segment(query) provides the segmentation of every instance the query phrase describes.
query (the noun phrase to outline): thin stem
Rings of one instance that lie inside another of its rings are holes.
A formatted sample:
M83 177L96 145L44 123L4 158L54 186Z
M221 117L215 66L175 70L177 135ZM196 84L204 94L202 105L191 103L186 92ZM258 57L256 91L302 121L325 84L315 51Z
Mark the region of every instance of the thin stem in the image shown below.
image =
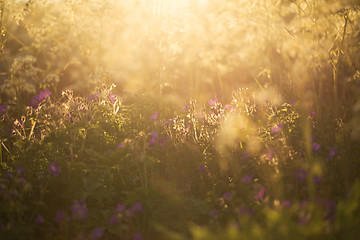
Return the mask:
M344 18L345 22L344 23L342 38L340 45L340 46L337 52L337 56L335 62L335 64L333 64L333 77L334 97L335 117L337 117L338 113L338 99L339 95L338 88L338 72L339 62L343 45L345 37L348 21L348 15L349 14L345 13Z

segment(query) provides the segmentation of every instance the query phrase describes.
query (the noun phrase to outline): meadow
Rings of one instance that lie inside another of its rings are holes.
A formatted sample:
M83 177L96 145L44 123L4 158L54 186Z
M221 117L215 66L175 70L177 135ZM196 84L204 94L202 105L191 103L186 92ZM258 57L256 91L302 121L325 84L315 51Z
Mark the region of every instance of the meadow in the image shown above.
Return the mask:
M104 0L0 0L0 239L96 239L147 240L330 239L359 239L360 223L360 0L354 0L130 0L126 1Z

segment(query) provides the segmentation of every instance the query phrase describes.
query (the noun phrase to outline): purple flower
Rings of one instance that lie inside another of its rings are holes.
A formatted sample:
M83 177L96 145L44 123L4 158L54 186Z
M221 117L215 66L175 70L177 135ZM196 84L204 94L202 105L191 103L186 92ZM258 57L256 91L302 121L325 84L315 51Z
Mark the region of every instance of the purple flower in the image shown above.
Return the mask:
M321 176L313 176L313 182L318 185L320 184L322 180Z
M111 91L109 94L109 99L113 105L116 101L116 97Z
M206 171L206 167L204 165L200 165L199 170L200 173L202 173Z
M243 206L240 210L239 209L237 213L239 213L237 214L241 216L242 215L249 214L247 215L251 216L255 213L254 210L250 209L245 206Z
M333 147L330 147L329 151L329 155L328 153L327 157L329 159L336 157L338 153L337 147L331 148Z
M217 103L218 99L217 101L217 98L214 99L209 101L209 105L212 106L216 105L214 104Z
M121 143L117 145L117 148L123 148L124 147L124 143Z
M309 201L307 200L303 200L303 201L299 203L299 207L300 209L306 207L309 203Z
M9 172L7 172L4 177L6 178L4 179L11 179L12 178L12 174Z
M227 104L222 108L225 110L232 110L233 109L232 105L228 104Z
M209 215L212 217L217 217L219 213L219 211L215 209L215 210L210 211Z
M290 207L292 204L293 203L289 200L286 200L282 201L281 205L285 207Z
M149 145L150 147L156 145L156 138L151 138L149 142Z
M254 200L261 200L265 195L265 191L266 193L265 188L261 188L258 193L254 198L256 199Z
M271 148L267 148L267 153L266 154L267 158L271 161L274 157L274 150Z
M336 205L334 201L330 200L323 199L317 198L316 201L317 204L323 207L327 210L329 211L333 211L336 210Z
M188 104L186 103L182 109L184 111L188 109Z
M306 215L304 216L302 216L299 220L299 225L303 225L302 226L307 224L310 220L310 217Z
M61 223L62 223L69 220L69 216L68 218L63 210L59 210L61 211L58 211L54 219L56 222Z
M174 119L175 118L172 118L167 122L164 124L169 125L173 123Z
M313 118L317 113L316 111L311 111L310 114Z
M134 240L142 240L143 238L141 233L140 232L136 232L134 235Z
M112 215L112 217L110 219L110 223L111 225L115 225L118 221L118 219L117 215Z
M57 163L55 162L51 163L49 165L49 173L52 175L57 176L59 175L61 170Z
M249 183L252 179L253 176L251 175L245 175L242 179L241 181L245 183Z
M295 179L301 182L304 182L306 180L308 173L302 168L301 168L295 171Z
M280 123L275 126L271 128L271 132L275 133L279 132L282 128L284 124L285 123Z
M249 155L247 151L244 151L241 155L241 159L245 160L246 159L250 156Z
M226 200L231 199L233 197L234 193L230 192L227 192L221 196Z
M155 112L151 117L152 122L153 121L157 119L158 117L158 112Z
M160 146L164 146L165 142L165 141L164 137L159 137L158 140L158 142Z
M312 146L312 150L315 152L317 152L317 153L321 151L321 144L319 143L314 142Z
M25 170L20 167L17 167L17 170L18 174L23 175L25 172Z
M124 204L119 203L118 205L117 203L117 206L114 212L116 213L120 213L125 211L126 209L126 205Z
M44 89L46 90L40 91L40 93L38 95L33 97L30 103L30 106L34 108L35 109L37 109L39 104L44 100L49 97L50 97L51 93L48 89Z
M90 237L92 239L97 239L101 238L104 234L104 229L99 227L96 228L91 232Z
M73 205L70 207L72 211L74 219L86 219L88 216L88 211L86 205L87 204L83 201L74 200Z
M294 100L290 101L291 106L292 105L295 105L296 101Z
M143 212L144 211L142 207L142 204L140 203L135 203L133 204L131 209L135 212Z
M70 122L72 121L72 114L70 113L66 115L66 120Z
M156 131L152 131L150 134L152 137L149 142L149 145L150 147L155 145L156 143L157 138L158 140L158 133Z
M0 104L0 114L6 111L8 107L7 106L6 104L2 104L1 106Z
M44 222L44 219L42 215L41 214L37 214L36 219L35 217L35 222L36 224L40 224Z
M92 101L97 100L99 94L97 93L96 94L92 94L87 98Z
M158 133L155 131L153 131L150 133L152 137L156 139L157 137L158 139Z

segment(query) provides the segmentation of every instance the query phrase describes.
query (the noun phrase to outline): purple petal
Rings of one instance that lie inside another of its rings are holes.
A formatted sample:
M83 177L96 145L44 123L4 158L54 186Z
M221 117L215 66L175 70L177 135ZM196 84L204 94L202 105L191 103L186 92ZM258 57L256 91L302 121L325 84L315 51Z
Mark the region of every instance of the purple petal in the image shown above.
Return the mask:
M245 175L242 179L241 181L245 183L248 183L252 180L252 176L248 175Z
M42 215L41 214L37 214L37 218L36 216L35 221L36 224L40 224L44 222L44 219Z
M204 165L200 165L199 170L200 173L202 173L206 171L206 167Z
M134 240L142 240L143 238L141 233L140 232L136 232L134 235Z
M101 238L104 234L104 229L99 227L95 228L91 233L90 236L92 239L96 239Z
M263 198L265 195L265 188L261 188L256 196L255 195L255 200L259 200Z

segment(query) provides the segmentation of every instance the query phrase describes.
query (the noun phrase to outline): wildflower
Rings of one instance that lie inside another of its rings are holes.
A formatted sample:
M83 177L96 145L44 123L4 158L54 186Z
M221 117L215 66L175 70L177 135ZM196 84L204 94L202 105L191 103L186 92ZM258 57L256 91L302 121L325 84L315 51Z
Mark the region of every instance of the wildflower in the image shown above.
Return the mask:
M295 105L296 101L294 100L290 101L291 106L292 105Z
M265 195L265 191L266 193L265 188L261 188L258 193L254 198L256 199L254 200L261 200Z
M151 138L149 142L149 145L150 147L156 145L156 139L155 138Z
M326 156L328 160L329 159L330 159L337 156L338 152L337 147L331 148L333 147L330 147L329 152L330 153Z
M140 232L136 232L134 235L134 240L142 240L143 238L141 233Z
M136 212L143 212L144 211L142 207L142 204L140 203L135 203L133 204L131 209Z
M72 211L73 215L75 219L86 219L88 216L88 211L86 205L87 204L83 201L74 200L73 205L70 207Z
M266 154L267 158L271 161L274 157L274 150L271 148L267 148L267 153Z
M299 208L303 208L306 207L309 203L309 201L307 200L303 200L303 201L299 203Z
M124 147L124 143L121 143L117 145L117 148L123 148Z
M150 133L153 138L158 138L158 133L155 131L153 131Z
M305 225L310 221L310 217L307 215L302 216L299 220L299 225L305 226L303 225Z
M233 109L232 105L228 104L227 104L222 108L225 110L232 110Z
M57 163L55 162L51 163L49 165L49 173L52 175L57 176L59 175L61 170Z
M91 94L88 98L89 100L93 101L97 100L98 96L98 93L94 94Z
M4 177L6 178L4 179L11 179L12 178L12 174L9 172L7 172Z
M214 99L209 101L209 105L212 106L216 105L214 104L217 103L217 98Z
M321 144L319 143L314 142L312 146L312 150L315 152L317 152L317 153L321 151Z
M239 210L238 210L237 214L241 216L242 215L249 214L247 215L252 216L254 214L254 210L250 209L245 206L244 206Z
M152 122L153 121L157 119L158 117L158 112L155 112L151 117Z
M302 168L301 168L297 170L296 169L295 175L295 179L301 182L304 182L307 177L308 173Z
M202 173L206 171L206 169L204 165L200 165L199 170L200 173Z
M285 207L290 207L292 204L293 203L289 200L285 200L280 204Z
M96 228L91 232L90 237L92 239L96 239L101 238L104 234L104 229L99 227Z
M241 159L245 160L246 159L250 156L249 155L247 151L244 151L241 155Z
M215 210L210 211L209 215L212 217L214 217L218 216L219 212L219 211L215 209Z
M69 216L68 218L63 210L59 210L61 211L58 211L54 219L56 222L61 223L69 220Z
M165 141L164 137L159 137L158 140L158 142L160 146L164 146Z
M188 109L188 104L186 103L182 109L184 111Z
M109 94L109 99L113 105L116 101L116 97L111 91Z
M66 115L66 120L70 122L72 121L72 114L70 113Z
M6 104L2 104L1 106L0 104L0 114L6 111L8 107L7 106Z
M117 213L124 212L126 209L126 205L124 204L119 203L118 205L117 203L117 206L114 212Z
M322 180L321 176L313 176L313 182L316 184L320 184Z
M25 170L20 167L17 167L17 170L18 174L23 175L25 171Z
M252 179L253 176L247 175L245 175L242 179L241 181L245 183L249 183Z
M164 123L167 125L171 125L174 121L174 118L171 118L168 122Z
M44 89L46 90L40 91L40 93L38 95L33 97L30 103L30 106L34 108L35 109L37 109L39 104L44 100L49 97L50 97L51 93L48 89Z
M271 128L271 132L275 133L279 132L282 128L284 124L285 123L280 123L275 126Z
M41 214L37 214L36 219L35 217L35 222L36 224L40 224L44 222L44 219L42 215Z
M310 114L313 118L317 113L316 111L311 111Z
M111 225L115 225L118 221L118 219L117 215L112 215L112 217L110 219L110 223Z
M226 200L231 199L233 197L234 193L228 192L227 192L221 196Z
M157 138L158 140L158 133L156 131L152 131L150 134L152 137L149 142L149 146L154 146L156 143Z

